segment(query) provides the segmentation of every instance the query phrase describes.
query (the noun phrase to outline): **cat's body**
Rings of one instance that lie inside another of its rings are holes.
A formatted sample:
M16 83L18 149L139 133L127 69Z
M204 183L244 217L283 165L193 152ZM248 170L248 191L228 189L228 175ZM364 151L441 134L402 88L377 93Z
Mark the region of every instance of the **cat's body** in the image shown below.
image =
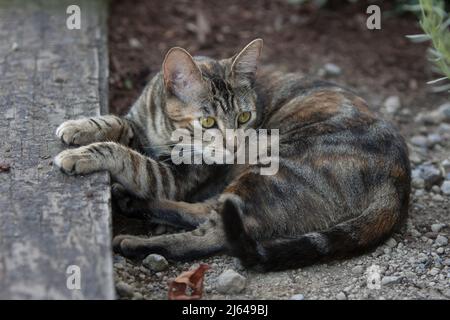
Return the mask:
M71 174L80 174L109 169L114 180L119 182L125 190L138 198L123 209L156 222L194 230L188 232L145 238L130 236L119 236L114 239L115 250L125 256L142 257L151 253L161 253L172 259L192 259L227 250L231 254L240 258L244 265L265 270L277 270L307 265L323 259L351 255L374 246L388 237L407 216L410 190L410 172L407 148L402 138L392 126L369 111L364 100L345 90L328 83L307 80L299 75L261 72L255 80L256 64L261 48L261 40L256 40L231 59L217 61L205 58L195 58L195 64L188 54L180 49L172 49L166 57L162 71L151 82L126 117L107 116L66 122L58 128L57 135L66 143L88 146L63 151L54 161L64 171ZM219 129L238 127L236 120L244 113L251 113L250 118L239 126L245 128L279 129L279 169L275 175L260 175L260 164L234 165L173 165L169 156L173 142L169 141L172 130L183 128L190 130L199 125L198 119L213 116ZM120 187L115 187L115 193L123 193Z

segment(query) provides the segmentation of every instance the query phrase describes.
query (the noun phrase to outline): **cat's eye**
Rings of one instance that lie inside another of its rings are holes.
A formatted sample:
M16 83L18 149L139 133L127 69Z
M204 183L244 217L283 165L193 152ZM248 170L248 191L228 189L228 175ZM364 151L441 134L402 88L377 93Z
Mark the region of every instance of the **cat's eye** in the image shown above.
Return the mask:
M239 124L243 124L248 122L250 120L251 116L251 112L243 112L238 116L238 120Z
M213 117L204 117L200 118L200 120L201 125L205 128L210 128L214 126L216 121L215 120Z

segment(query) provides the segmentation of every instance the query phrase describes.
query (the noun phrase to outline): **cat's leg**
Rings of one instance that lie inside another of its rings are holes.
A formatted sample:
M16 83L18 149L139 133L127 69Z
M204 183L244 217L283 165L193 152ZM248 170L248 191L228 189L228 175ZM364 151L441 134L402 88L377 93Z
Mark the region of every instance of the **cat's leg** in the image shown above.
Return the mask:
M113 241L113 247L115 252L129 258L143 258L149 254L156 253L161 254L170 259L177 260L190 260L207 256L222 252L226 249L225 237L221 227L219 219L209 219L195 230L188 232L146 238L134 236L120 235L115 237Z
M104 116L100 116L66 121L59 126L56 131L56 135L60 138L63 143L70 145L86 145L94 142L109 141L114 141L125 145L129 144L134 135L133 129L130 120L112 115L106 115Z
M179 177L174 174L170 166L145 156L123 145L113 142L99 142L73 149L64 150L55 157L54 164L67 174L88 174L96 171L107 170L111 173L113 179L123 185L127 191L141 198L150 199L174 199L178 191L177 186L183 185L183 183L177 183L176 179L184 180L186 177Z
M113 196L122 214L131 217L147 220L152 223L162 224L170 226L189 230L197 227L208 219L217 206L217 201L214 197L203 202L195 203L190 203L182 201L176 201L164 199L155 200L141 199L135 197L127 193L123 187L116 186L116 183L112 189Z

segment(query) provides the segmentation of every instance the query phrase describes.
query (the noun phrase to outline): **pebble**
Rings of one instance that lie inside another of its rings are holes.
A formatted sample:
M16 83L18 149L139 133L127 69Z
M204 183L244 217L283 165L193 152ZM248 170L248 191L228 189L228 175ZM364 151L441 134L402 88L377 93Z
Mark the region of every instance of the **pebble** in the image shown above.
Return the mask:
M432 268L428 273L433 276L435 276L439 274L440 270L437 268Z
M231 269L228 269L222 273L217 279L217 288L216 286L217 291L223 294L227 294L238 293L242 292L246 286L246 278L235 271Z
M445 266L450 266L450 258L448 258L444 260L443 263Z
M450 181L446 180L447 181L444 181L440 189L441 189L442 193L445 195L450 195Z
M433 185L439 184L439 183L442 179L442 172L437 168L433 165L429 164L423 164L425 165L420 165L415 169L412 172L412 178L422 178L424 181L424 185L426 189L431 189Z
M395 248L397 245L397 241L393 238L391 238L386 241L386 245L391 248Z
M342 73L342 69L338 66L336 64L330 63L326 63L323 67L323 71L321 71L321 73L325 73L325 75L334 76L338 76Z
M445 237L441 235L439 235L436 237L435 244L438 246L446 246L448 243L448 239Z
M441 191L440 187L438 185L434 185L433 187L432 185L431 191L436 194L439 194Z
M440 113L443 122L450 122L450 102L448 102L442 105L438 108L438 112Z
M143 300L144 298L142 294L138 292L136 292L135 294L134 292L133 299L136 300Z
M418 122L429 125L434 124L438 124L444 122L450 122L450 103L445 103L438 108L430 112L427 112L419 113L415 119L416 122Z
M435 223L437 224L432 224L431 226L431 230L432 232L436 232L437 233L441 231L441 229L445 227L446 225L442 223Z
M447 174L448 173L450 172L450 161L449 159L445 159L441 164Z
M427 148L428 146L428 140L425 136L419 135L415 135L417 136L413 136L410 141L411 141L412 144L423 148Z
M399 282L400 282L401 278L396 276L386 276L382 278L381 283L383 285L388 285L395 284Z
M424 179L420 178L421 177L417 177L413 179L412 180L412 184L413 188L418 189L424 189L425 185L425 183Z
M304 300L304 295L302 294L296 294L292 296L291 295L290 300Z
M427 142L429 147L431 147L437 144L439 144L443 141L443 137L441 135L434 133L427 135Z
M121 281L116 284L116 288L117 294L121 297L126 297L130 298L133 297L134 293L133 291L133 287L126 283Z
M142 262L143 266L154 272L159 272L167 269L169 265L168 261L162 256L157 254L149 254Z
M336 296L337 300L347 300L347 297L345 293L341 291L342 292L339 292Z
M356 266L351 270L353 274L361 274L365 271L364 270L363 266L357 265L359 266Z
M389 114L395 114L401 107L401 101L399 96L389 96L384 102L384 106L386 110Z
M142 46L141 42L137 39L135 38L131 38L130 37L129 42L130 47L134 48L138 48L142 47Z

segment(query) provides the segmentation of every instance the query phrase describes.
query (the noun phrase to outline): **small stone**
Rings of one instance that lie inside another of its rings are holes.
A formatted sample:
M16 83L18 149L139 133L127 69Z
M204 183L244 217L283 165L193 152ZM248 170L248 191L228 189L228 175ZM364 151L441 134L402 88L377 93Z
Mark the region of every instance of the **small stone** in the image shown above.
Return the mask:
M424 181L425 187L427 190L431 189L433 185L439 184L442 179L443 178L442 173L439 169L434 166L430 164L424 164L426 165L421 165L412 171L412 178L422 178Z
M448 243L448 239L445 237L441 235L439 235L436 237L435 244L438 246L446 246Z
M427 137L428 146L431 147L437 144L440 144L443 140L442 136L438 134L432 133L434 134L429 134Z
M436 202L441 202L445 200L444 197L439 194L436 194L432 196L432 200Z
M438 108L438 111L441 117L443 122L450 122L450 102L448 102L442 105Z
M126 297L130 298L133 297L134 293L133 291L133 287L126 283L121 281L116 284L116 288L117 294L121 297Z
M143 266L144 266L150 270L155 272L159 272L167 269L169 265L168 261L162 256L157 254L149 254L142 262Z
M418 198L423 196L425 195L425 191L422 189L418 189L420 190L416 190L414 193L414 196Z
M342 73L342 69L338 66L336 64L330 63L326 63L323 67L324 72L325 70L325 75L334 76L338 76Z
M383 285L390 285L395 284L400 282L401 278L396 276L386 276L382 278L381 283Z
M445 266L450 266L450 258L448 258L444 260L443 263Z
M450 181L446 180L447 181L444 181L440 188L443 194L446 195L450 195Z
M238 273L231 269L228 269L222 273L217 279L217 288L216 286L217 291L223 294L227 294L240 293L245 289L246 285L246 278Z
M441 231L441 229L445 227L446 225L442 223L435 223L437 224L432 224L431 226L431 230L432 232L436 232L437 233Z
M342 292L339 292L336 296L337 300L347 300L347 297L345 293L341 291Z
M410 156L410 161L415 164L419 164L423 162L422 158L415 152L411 151Z
M417 229L413 228L409 230L410 235L414 237L420 237L421 235L421 234Z
M391 238L386 241L386 245L391 248L395 248L397 245L397 241L393 238Z
M420 122L427 125L436 124L438 124L444 122L450 122L450 103L445 103L435 110L428 112L419 113L415 119L416 122Z
M142 46L141 42L137 39L135 38L131 38L130 37L129 42L130 47L134 48L138 48L142 47Z
M450 172L450 161L449 159L445 159L441 164L447 174L448 173Z
M445 251L446 250L442 247L440 247L435 251L439 254L443 254Z
M364 270L363 266L357 265L359 266L356 266L351 270L353 274L361 274L365 271Z
M401 107L401 101L399 96L389 96L384 102L384 106L386 110L389 114L395 114Z
M438 185L434 185L433 187L432 185L431 191L436 194L439 194L441 190L439 186Z
M423 179L419 177L412 179L412 184L413 188L418 189L424 189L425 185L425 183L424 179Z
M411 143L415 145L423 148L427 148L428 146L428 141L426 137L421 135L416 135L411 138Z
M144 298L142 294L138 292L136 292L135 294L134 292L133 299L134 300L143 300Z
M304 300L304 295L302 294L296 294L292 296L291 295L290 300Z
M437 268L432 268L428 273L433 276L435 276L439 274L440 270Z

